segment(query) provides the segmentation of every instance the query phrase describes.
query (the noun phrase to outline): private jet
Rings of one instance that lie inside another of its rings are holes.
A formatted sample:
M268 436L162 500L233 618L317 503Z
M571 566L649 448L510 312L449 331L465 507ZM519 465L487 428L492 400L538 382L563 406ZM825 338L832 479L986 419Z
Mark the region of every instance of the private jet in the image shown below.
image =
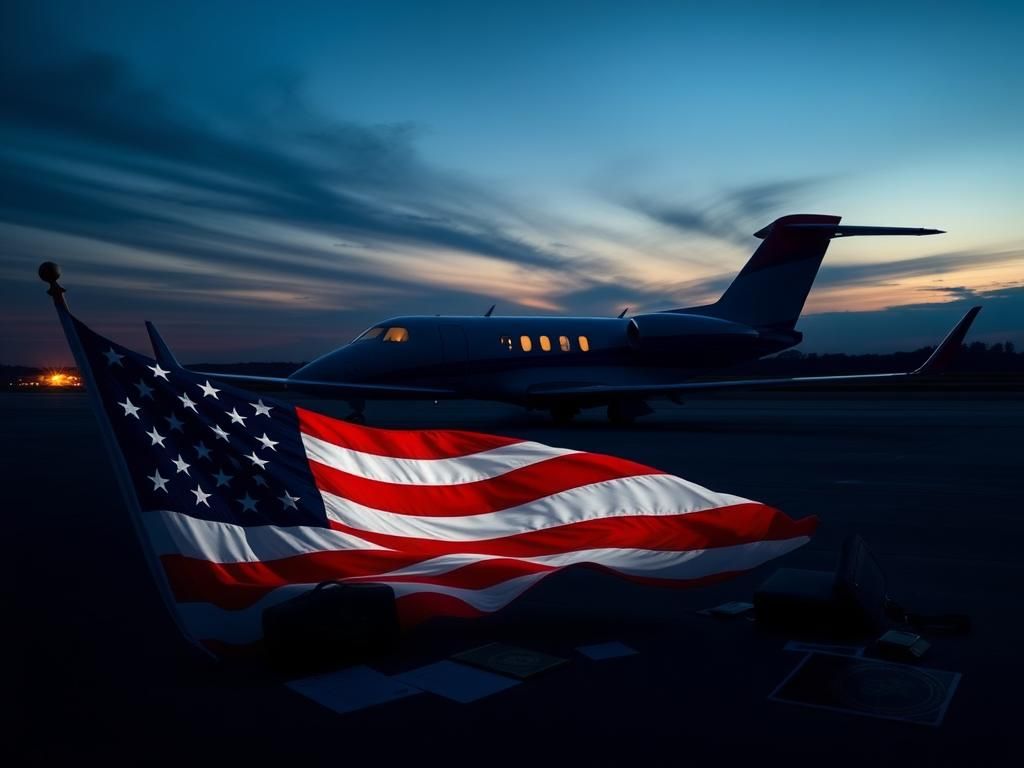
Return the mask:
M721 297L713 304L619 317L493 316L493 308L481 316L401 316L373 325L350 342L312 361L284 379L206 372L210 377L251 387L277 388L348 401L353 421L363 421L366 400L473 399L505 402L550 411L555 421L567 422L583 409L604 406L612 423L625 424L651 411L648 401L659 397L678 402L689 392L732 388L830 384L908 378L940 372L962 342L980 307L974 307L959 321L921 367L912 371L882 374L758 379L712 378L709 374L796 346L803 338L795 326L831 239L886 235L919 236L943 233L934 229L841 225L839 216L799 214L783 216L753 235L763 241ZM146 325L160 365L181 368L152 323Z

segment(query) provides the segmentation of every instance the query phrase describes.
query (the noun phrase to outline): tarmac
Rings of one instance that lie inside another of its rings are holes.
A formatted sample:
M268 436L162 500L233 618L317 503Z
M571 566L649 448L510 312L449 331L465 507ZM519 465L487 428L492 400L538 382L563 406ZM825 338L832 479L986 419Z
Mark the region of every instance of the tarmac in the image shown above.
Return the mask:
M608 425L600 411L588 411L573 426L554 426L546 415L482 403L370 404L366 413L372 426L460 428L506 434L588 451L615 453L714 488L769 503L796 517L818 515L820 527L807 547L714 587L680 591L638 585L584 570L553 576L494 618L429 624L371 666L388 674L401 673L496 640L569 659L563 666L467 705L426 693L340 715L287 688L279 677L260 668L215 665L193 656L178 639L146 570L84 393L2 393L4 542L13 552L13 611L3 622L9 646L11 735L3 740L18 765L101 758L109 764L206 764L230 758L235 764L409 763L652 765L1009 765L1017 763L1024 666L1020 649L1024 598L1024 497L1018 485L1023 468L1024 402L1018 394L882 393L744 395L667 405L627 429ZM918 613L968 613L974 624L967 636L930 635L933 646L920 665L962 674L942 725L934 727L780 703L768 697L802 658L782 648L790 637L744 618L720 621L697 611L729 600L749 600L756 586L780 566L832 570L845 535L860 532L886 572L890 594ZM580 645L623 642L637 653L608 661L590 661L574 650ZM338 403L302 400L304 406L344 416Z

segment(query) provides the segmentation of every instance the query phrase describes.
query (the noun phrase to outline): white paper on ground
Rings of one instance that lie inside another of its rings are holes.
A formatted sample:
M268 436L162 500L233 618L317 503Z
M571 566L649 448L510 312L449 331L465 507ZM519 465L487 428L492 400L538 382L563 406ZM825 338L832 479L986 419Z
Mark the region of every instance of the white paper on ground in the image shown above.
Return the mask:
M864 654L864 647L860 646L852 646L810 643L795 641L790 640L785 644L784 650L789 651L811 653L822 653L855 657L862 657Z
M343 714L420 693L416 688L395 678L384 675L368 667L362 665L291 681L286 685L296 692L338 713Z
M468 703L518 685L519 681L486 671L449 661L441 661L397 675L394 679L421 690L430 692L463 703Z
M597 661L627 656L637 654L636 650L623 643L616 641L577 647L576 650L589 658Z

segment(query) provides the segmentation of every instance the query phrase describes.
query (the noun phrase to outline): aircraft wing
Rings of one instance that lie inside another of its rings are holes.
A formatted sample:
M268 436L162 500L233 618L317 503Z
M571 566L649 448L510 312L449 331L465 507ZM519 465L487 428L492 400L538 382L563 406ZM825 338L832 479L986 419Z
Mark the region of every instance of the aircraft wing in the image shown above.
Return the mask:
M253 389L270 390L289 390L341 399L443 399L456 396L454 390L442 388L321 381L290 378L235 374L187 369L193 373L201 373L215 380ZM176 359L154 325L147 320L146 325L157 362L171 371L186 370Z
M855 383L903 379L922 375L939 373L946 367L960 346L981 307L977 306L969 310L938 345L923 365L913 371L877 374L840 375L809 377L781 377L754 379L736 379L689 381L665 384L618 385L595 385L535 387L530 390L531 395L558 398L616 395L651 396L670 396L688 392L759 387Z

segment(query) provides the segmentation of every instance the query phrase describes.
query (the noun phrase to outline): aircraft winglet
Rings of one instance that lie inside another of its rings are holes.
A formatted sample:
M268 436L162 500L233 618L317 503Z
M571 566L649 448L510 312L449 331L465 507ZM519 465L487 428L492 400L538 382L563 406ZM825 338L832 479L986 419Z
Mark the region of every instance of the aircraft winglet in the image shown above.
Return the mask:
M162 338L152 322L146 321L145 323L150 339L156 361L161 365L165 366L171 371L180 371L185 369L176 359L166 343Z
M945 369L960 347L968 331L977 315L981 310L981 306L975 306L970 309L953 328L935 349L924 364L912 373L915 375L937 373Z

